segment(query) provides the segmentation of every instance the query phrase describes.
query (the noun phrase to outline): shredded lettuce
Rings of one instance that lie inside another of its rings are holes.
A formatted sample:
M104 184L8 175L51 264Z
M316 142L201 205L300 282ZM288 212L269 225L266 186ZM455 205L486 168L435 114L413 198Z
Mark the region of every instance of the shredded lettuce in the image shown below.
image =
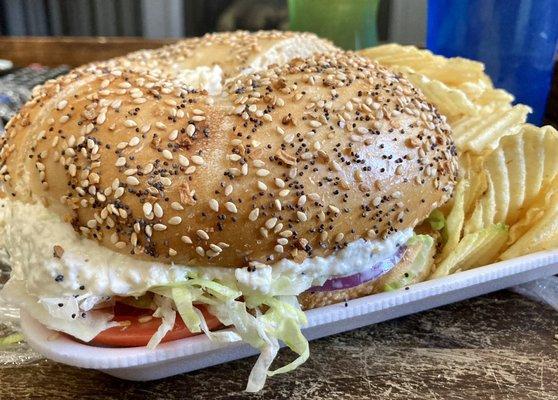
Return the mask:
M172 307L172 303L170 298L165 297L158 295L154 296L154 300L158 307L153 314L154 317L161 318L162 322L155 334L151 338L147 345L147 348L152 349L156 347L160 343L164 337L169 331L173 329L175 323L176 315L176 311Z
M307 360L309 356L309 345L300 328L307 324L306 316L300 308L295 295L279 296L241 293L235 281L223 282L193 276L183 282L152 288L151 291L174 303L175 307L188 328L193 332L203 331L210 339L220 342L233 342L242 340L261 351L260 355L251 372L246 389L249 393L259 391L263 386L267 376L291 371ZM270 371L271 365L280 347L280 340L298 355L294 361L274 371ZM220 332L210 332L203 315L195 304L202 304L225 325L234 328ZM159 332L151 339L154 343L161 340L165 335ZM160 305L156 312L163 315L162 331L164 323L164 310Z

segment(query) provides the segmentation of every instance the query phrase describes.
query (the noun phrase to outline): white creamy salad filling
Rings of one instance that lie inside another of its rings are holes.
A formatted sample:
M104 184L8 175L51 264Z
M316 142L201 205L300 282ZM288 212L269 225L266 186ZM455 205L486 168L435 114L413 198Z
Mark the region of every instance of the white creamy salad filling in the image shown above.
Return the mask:
M2 198L0 202L0 246L5 262L13 267L10 282L23 281L27 292L38 298L69 296L79 293L102 297L109 296L140 296L151 288L185 280L188 273L193 273L205 279L224 281L236 281L241 290L270 295L296 295L313 286L319 286L333 276L348 276L364 271L372 265L393 255L399 246L407 241L413 234L411 229L400 231L383 240L367 241L359 239L332 256L307 258L300 265L289 259L283 259L272 265L256 264L252 271L247 268L199 267L139 260L110 250L89 239L79 236L68 223L62 221L58 215L39 204L27 204ZM54 246L60 246L64 251L60 259L53 256Z
M223 72L219 64L212 67L206 66L201 66L194 69L183 69L177 74L176 79L188 87L195 89L205 89L209 95L219 95L222 91L222 86Z

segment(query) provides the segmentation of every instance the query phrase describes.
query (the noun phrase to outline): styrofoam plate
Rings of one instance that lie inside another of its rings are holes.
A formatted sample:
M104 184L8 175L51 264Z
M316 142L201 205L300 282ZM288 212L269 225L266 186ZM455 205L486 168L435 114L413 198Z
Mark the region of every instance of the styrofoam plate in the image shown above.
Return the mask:
M459 273L446 277L413 285L409 289L377 294L312 310L307 311L309 325L304 331L307 338L311 340L429 309L494 291L558 273L558 249L534 254ZM63 335L54 336L52 332L21 310L21 325L28 342L34 349L52 360L78 367L97 369L123 379L142 381L162 378L207 367L256 354L256 350L243 343L221 344L213 343L204 335L163 343L153 350L143 347L127 348L107 348L91 346L77 342Z

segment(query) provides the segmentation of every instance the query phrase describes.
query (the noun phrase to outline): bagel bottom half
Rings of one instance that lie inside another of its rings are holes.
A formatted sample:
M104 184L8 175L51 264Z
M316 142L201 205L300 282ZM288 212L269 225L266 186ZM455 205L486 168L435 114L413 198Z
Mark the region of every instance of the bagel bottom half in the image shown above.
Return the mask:
M386 284L400 276L408 274L410 270L416 271L411 266L423 251L428 251L427 257L432 260L434 248L426 249L424 242L417 241L407 247L400 261L391 270L377 278L353 287L339 290L325 291L306 291L298 296L302 309L306 310L320 307L332 304L339 303L377 293L385 291ZM430 273L430 269L426 268L408 279L406 283L410 284L422 281L426 279Z

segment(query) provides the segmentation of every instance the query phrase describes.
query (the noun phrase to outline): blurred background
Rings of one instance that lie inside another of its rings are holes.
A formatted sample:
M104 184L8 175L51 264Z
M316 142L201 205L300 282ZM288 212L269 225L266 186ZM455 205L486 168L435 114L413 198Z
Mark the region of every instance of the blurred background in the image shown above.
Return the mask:
M124 54L138 49L159 47L183 37L197 36L216 31L272 29L310 31L332 40L344 49L358 49L391 42L426 47L435 53L450 57L461 56L483 62L495 85L514 94L517 101L531 106L534 110L528 121L536 124L558 120L558 80L555 66L558 35L558 0L0 0L0 126L18 107L17 98L25 99L32 86L75 66ZM14 67L28 67L14 73Z
M0 35L24 36L28 35L41 36L136 36L148 38L158 38L198 36L208 32L241 29L251 30L266 29L287 29L289 25L288 0L0 0ZM377 27L380 40L424 45L426 38L426 0L367 0L365 3L378 3ZM320 0L325 8L353 2L363 3L361 0Z

